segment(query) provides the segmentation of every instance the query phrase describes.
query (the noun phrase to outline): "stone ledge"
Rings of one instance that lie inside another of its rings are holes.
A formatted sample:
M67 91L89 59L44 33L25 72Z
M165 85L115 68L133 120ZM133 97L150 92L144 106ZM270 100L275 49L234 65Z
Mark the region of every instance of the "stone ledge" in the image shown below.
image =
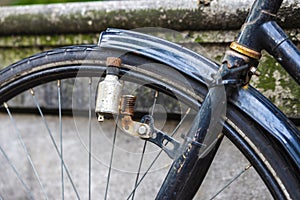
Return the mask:
M0 27L6 27L0 29L0 35L19 34L37 34L72 33L98 33L108 27L115 27L129 29L141 27L162 27L177 30L204 30L239 29L247 16L250 6L253 1L239 0L232 1L226 0L213 0L209 6L198 6L196 0L158 0L154 1L128 1L79 3L57 4L25 6L0 7ZM296 0L285 0L279 12L279 23L285 28L296 28L300 27L300 2Z

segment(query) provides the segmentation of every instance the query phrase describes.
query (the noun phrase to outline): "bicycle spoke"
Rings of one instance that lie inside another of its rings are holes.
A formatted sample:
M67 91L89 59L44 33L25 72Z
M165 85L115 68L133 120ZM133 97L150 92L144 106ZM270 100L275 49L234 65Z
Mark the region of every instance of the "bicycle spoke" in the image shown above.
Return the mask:
M63 161L62 163L63 157L63 147L62 130L62 121L61 104L61 81L59 80L57 81L58 95L58 102L59 118L59 124L60 140L60 145L61 161L61 176L62 192L62 200L64 200L64 178Z
M138 182L135 187L132 191L127 198L127 200L129 200L131 196L135 193L136 190L143 180L148 173L159 157L163 151L162 148L154 159L150 164L148 168L147 169L144 174Z
M214 196L210 198L210 200L214 199L216 197L221 193L227 188L236 180L248 170L253 166L250 164L248 166L243 169L234 177L223 187L214 195L212 195Z
M89 114L88 121L89 127L88 125L89 139L89 200L91 199L91 177L92 173L91 170L92 168L91 169L92 162L91 157L92 159L92 146L91 148L92 142L91 127L91 123L92 107L92 89L91 85L92 83L92 79L90 76L89 81Z
M139 180L140 173L143 161L146 148L147 142L147 140L144 141L144 142L141 158L140 160L137 174L134 187L135 189ZM157 101L158 93L159 95L158 91L155 91L154 101L152 107L150 114L150 116L154 117L153 116L155 107ZM136 190L134 189L134 191L132 195L132 200L134 199L135 193Z
M139 177L143 161L146 148L147 144L147 143L146 139L144 142L141 158L139 164L138 170L135 182L134 188L138 187L137 186L139 180ZM135 195L136 189L133 190L135 191L133 192L132 196L132 200L134 199Z
M33 195L23 179L16 168L16 167L9 158L5 152L0 145L0 150L2 154L14 172L24 188L29 196L30 196L30 199L34 199Z
M181 120L177 125L170 136L173 137L177 132L180 127L189 113L191 109L189 108L188 108L185 114L182 118Z
M43 194L46 199L48 199L48 197L45 191L44 187L42 183L39 175L34 164L30 154L28 150L20 132L18 128L17 127L16 123L10 111L7 103L4 103L4 106L9 116L14 128L19 140L21 143L23 149L26 154L27 158L34 173L36 178L37 178L39 184L41 188Z
M107 198L108 193L109 185L111 174L112 164L114 155L114 151L116 139L116 136L118 125L119 116L117 114L116 120L115 131L114 129L113 143L111 153L111 157L109 167L107 178L107 181L105 193L105 197L104 199L106 200Z
M155 91L155 93L153 105L151 110L150 115L151 116L153 117L155 107L159 93L158 91Z
M154 159L150 164L149 166L142 177L141 178L137 183L135 187L132 191L127 198L127 200L131 199L130 198L135 192L138 187L150 170L160 156L163 151L162 149L161 149ZM171 137L173 137L176 133L181 125L182 124L189 113L190 112L190 108L188 108L185 114L182 118L180 122L177 125L171 134ZM167 143L166 144L167 146Z
M52 133L45 118L43 113L35 96L34 90L32 89L31 88L30 92L34 101L35 104L38 110L44 124L47 130L49 136L56 151L59 157L60 158L67 175L69 180L76 195L77 199L80 199L79 195L72 178L66 165L59 150Z

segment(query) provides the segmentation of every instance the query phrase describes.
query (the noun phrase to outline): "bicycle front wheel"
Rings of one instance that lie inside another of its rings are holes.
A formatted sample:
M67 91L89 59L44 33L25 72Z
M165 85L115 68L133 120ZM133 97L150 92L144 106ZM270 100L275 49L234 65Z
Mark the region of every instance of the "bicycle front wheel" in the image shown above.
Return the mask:
M159 146L140 138L123 132L121 116L113 115L99 123L94 112L95 98L98 84L105 75L107 57L120 57L122 61L119 78L123 85L122 94L136 98L133 121L138 122L145 120L145 116L151 119L155 128L166 134L165 138L170 138L182 145L194 137L186 136L207 92L205 86L167 66L144 57L129 53L124 54L115 50L103 49L96 46L74 46L46 52L21 61L1 71L0 78L0 100L4 114L0 115L3 127L10 127L13 131L1 128L0 139L1 170L0 199L83 199L192 199L197 192L202 181L197 178L201 164L195 161L189 172L183 177L175 166L183 167L192 163L182 161L178 157L193 157L198 155L186 155L184 151L179 150L173 155L169 145L171 140L165 141L164 146ZM225 143L233 143L247 159L229 180L217 181L213 178L206 177L207 186L203 186L204 190L211 191L204 195L201 189L197 197L204 198L218 197L222 199L226 197L243 199L249 189L246 184L242 193L231 192L220 192L224 188L228 189L229 185L246 172L252 174L257 172L263 181L258 182L258 190L263 182L275 198L299 198L299 181L291 163L282 155L279 146L263 134L264 130L229 104L227 111L224 133L226 137ZM230 171L232 163L226 167L212 168L213 177L218 177L221 173L213 170ZM38 115L20 115L15 113L29 109ZM216 158L222 159L224 151L219 151ZM26 104L26 108L20 109L20 102ZM215 160L212 166L219 166L218 160Z

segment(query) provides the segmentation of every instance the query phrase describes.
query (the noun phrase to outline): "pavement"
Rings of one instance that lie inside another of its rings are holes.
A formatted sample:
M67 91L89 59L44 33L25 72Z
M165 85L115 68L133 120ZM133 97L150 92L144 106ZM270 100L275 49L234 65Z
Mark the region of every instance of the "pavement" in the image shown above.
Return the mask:
M111 147L115 126L112 119L100 124L93 118L91 129L91 148L89 144L89 133L88 118L80 116L73 117L63 117L62 136L62 143L60 137L60 131L58 116L46 116L47 127L39 115L21 114L13 114L15 127L7 114L0 114L0 145L1 149L0 156L0 199L31 199L26 188L34 190L31 195L36 199L42 199L46 196L50 199L60 199L63 193L65 199L76 199L77 194L82 199L88 199L89 189L93 199L104 199L107 178L109 170L110 156L112 151ZM136 173L141 155L139 151L143 149L144 141L117 131L116 136L114 154L108 190L108 199L124 199L124 194L127 198L135 183ZM195 199L209 199L228 183L250 164L241 153L225 138L223 143L202 186L199 190ZM272 199L265 187L253 168L250 168L214 199ZM138 189L135 195L135 199L154 199L157 188L163 181L164 174L168 171L171 161L165 154L159 158ZM153 159L159 152L153 144L147 143L146 150L139 178L141 178ZM163 122L164 130L174 130L175 121L167 123ZM61 169L62 165L59 156L62 147L65 166L63 173ZM89 175L89 159L91 162L91 174ZM89 187L89 177L92 177L90 183ZM89 147L92 151L89 155ZM187 126L181 129L186 130ZM65 191L62 191L62 184Z

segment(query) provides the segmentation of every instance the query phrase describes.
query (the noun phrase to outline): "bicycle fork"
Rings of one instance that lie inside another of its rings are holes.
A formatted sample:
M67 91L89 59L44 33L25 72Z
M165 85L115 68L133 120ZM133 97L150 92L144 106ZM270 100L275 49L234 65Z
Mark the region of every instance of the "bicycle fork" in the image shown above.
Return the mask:
M213 86L209 91L198 112L188 133L188 138L192 139L186 144L186 148L173 164L168 173L167 181L164 182L160 190L156 199L162 199L172 196L172 199L192 199L195 194L202 183L213 160L223 138L223 134L221 132L223 128L223 124L226 108L226 95L223 85L218 86ZM185 196L179 196L177 191L181 191L180 193L179 194L185 194ZM185 185L192 185L192 188L186 188ZM183 188L187 191L182 191ZM190 177L196 177L194 178L188 178ZM181 181L174 181L179 180Z

